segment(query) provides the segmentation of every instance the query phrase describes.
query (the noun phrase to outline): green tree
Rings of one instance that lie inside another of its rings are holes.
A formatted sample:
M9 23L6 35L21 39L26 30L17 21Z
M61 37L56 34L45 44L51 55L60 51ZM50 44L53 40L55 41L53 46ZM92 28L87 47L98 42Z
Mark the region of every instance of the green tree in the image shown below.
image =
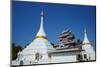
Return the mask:
M18 45L17 47L15 43L12 43L12 50L11 48L12 54L12 60L15 60L17 57L18 52L22 50L23 48L20 46Z
M79 39L78 38L76 43L79 48L82 49L82 41Z

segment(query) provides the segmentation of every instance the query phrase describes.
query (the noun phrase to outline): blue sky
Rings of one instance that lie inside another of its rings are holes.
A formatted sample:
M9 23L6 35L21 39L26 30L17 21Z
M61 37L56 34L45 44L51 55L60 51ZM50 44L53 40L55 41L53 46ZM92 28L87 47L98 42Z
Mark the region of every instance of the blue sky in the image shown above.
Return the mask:
M83 5L85 6L80 5L64 4L56 4L44 3L28 2L13 1L12 4L12 42L13 42L19 45L23 46L32 42L35 38L35 36L39 29L40 21L40 14L42 7L44 10L44 28L47 35L49 41L53 43L58 43L58 35L64 30L69 28L74 34L77 40L77 38L78 38L82 40L83 40L84 36L84 28L86 28L89 40L92 42L90 43L95 43L95 39L96 31L95 33L96 18L95 20L96 16L96 7L94 6L89 6Z

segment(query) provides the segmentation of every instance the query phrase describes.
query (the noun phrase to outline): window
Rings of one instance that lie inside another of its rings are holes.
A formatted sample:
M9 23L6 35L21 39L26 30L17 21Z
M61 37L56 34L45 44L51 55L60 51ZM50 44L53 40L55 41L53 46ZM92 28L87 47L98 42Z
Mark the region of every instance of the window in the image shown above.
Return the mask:
M87 56L88 55L84 54L84 58L87 58Z
M48 54L48 55L51 60L51 54Z
M23 65L23 61L21 59L20 64L21 65Z
M77 55L77 60L82 60L82 55L80 54Z
M34 54L36 55L35 58L35 60L39 61L39 53Z
M80 55L81 54L77 55L77 60L80 60Z

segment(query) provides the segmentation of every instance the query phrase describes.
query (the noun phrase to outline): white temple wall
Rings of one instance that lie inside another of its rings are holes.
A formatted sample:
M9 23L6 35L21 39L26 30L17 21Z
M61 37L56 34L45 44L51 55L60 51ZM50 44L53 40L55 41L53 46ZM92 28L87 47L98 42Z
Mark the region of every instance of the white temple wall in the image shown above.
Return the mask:
M70 56L53 56L52 59L51 63L55 63L64 62L73 62L77 61L76 58L76 56L74 55Z
M55 63L66 62L76 62L77 60L77 54L75 55L68 55L67 53L61 54L62 53L58 54L53 54L51 58L51 63Z

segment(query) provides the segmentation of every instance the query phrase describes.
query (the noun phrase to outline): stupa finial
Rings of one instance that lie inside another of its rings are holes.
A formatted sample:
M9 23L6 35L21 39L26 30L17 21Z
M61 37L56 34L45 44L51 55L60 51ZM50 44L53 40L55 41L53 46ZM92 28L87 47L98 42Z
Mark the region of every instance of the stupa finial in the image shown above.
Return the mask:
M43 7L40 14L41 18L41 21L40 28L36 36L36 38L46 38L46 34L45 34L43 25L44 21L44 14Z

